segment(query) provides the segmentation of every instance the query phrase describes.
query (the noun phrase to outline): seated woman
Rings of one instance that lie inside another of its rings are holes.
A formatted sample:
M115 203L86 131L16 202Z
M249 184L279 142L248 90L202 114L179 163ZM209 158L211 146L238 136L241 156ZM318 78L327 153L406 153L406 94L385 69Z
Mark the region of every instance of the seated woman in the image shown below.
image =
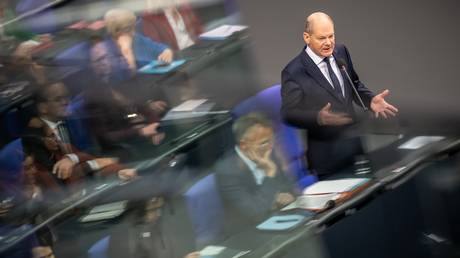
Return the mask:
M176 5L169 2L167 7L161 0L146 0L147 6L147 10L141 15L142 21L142 30L144 34L151 39L167 43L175 50L181 50L192 45L197 41L198 37L203 31L202 25L192 8L186 1L182 1L182 5Z
M173 52L167 45L154 41L135 32L136 17L134 13L128 10L120 9L112 9L105 14L104 19L109 37L105 42L110 54L112 60L112 64L115 69L114 73L123 72L133 75L139 67L155 59L161 62L170 63L173 59Z
M142 142L150 138L154 144L158 144L161 140L163 136L155 130L159 125L158 121L165 111L167 106L166 102L162 100L161 93L152 88L147 85L140 83L135 76L121 83L114 82L115 78L114 76L118 76L115 65L111 60L109 50L104 42L95 38L90 53L90 66L91 70L87 73L91 78L84 89L82 94L83 108L83 112L87 119L87 123L94 139L103 153L109 153L118 157L129 156L126 152L126 148L134 143Z

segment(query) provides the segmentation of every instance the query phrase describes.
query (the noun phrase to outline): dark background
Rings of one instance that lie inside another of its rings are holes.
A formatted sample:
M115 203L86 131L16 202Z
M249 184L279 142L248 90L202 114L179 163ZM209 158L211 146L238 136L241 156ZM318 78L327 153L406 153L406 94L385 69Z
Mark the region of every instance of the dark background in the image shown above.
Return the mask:
M390 0L380 1L358 0L320 0L316 1L306 0L272 1L256 0L240 0L238 3L242 12L243 22L250 26L253 45L253 50L262 87L266 87L280 82L280 72L287 62L301 51L304 44L302 37L305 17L316 10L328 13L335 21L336 42L345 43L350 50L355 67L364 83L376 93L388 87L391 93L388 101L396 105L401 110L398 119L393 122L402 126L405 131L424 130L458 132L460 125L460 106L458 99L460 95L459 79L460 71L459 67L460 53L458 49L460 34L460 2L456 0L428 1L412 0Z

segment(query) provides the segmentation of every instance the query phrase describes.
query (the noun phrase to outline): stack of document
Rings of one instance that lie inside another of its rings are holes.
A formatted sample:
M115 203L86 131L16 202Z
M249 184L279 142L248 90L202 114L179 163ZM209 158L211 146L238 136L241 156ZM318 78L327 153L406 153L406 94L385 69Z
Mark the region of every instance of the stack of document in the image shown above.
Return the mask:
M308 187L304 190L302 195L298 197L296 201L290 205L286 206L283 210L288 210L297 208L318 211L324 210L333 205L337 202L343 200L343 198L359 188L369 182L370 179L366 178L358 178L354 179L348 179L330 180L320 181Z
M209 40L222 40L227 38L233 34L233 33L241 31L247 28L247 26L241 25L223 25L207 32L203 33L199 36L200 39Z
M190 118L194 118L208 115L209 111L211 110L214 105L214 103L208 101L208 99L192 99L188 100L173 108L162 118L162 122L170 120L176 120Z
M85 215L80 218L80 222L90 222L103 220L110 219L117 217L122 214L125 210L127 205L127 201L118 201L120 202L115 202L94 207L89 211L87 215Z

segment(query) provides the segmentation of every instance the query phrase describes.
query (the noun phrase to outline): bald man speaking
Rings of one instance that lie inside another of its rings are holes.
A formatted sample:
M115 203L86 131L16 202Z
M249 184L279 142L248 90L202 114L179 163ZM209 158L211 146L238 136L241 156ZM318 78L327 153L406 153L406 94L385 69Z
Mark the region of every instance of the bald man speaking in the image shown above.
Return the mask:
M307 129L308 139L307 157L309 164L309 168L321 178L326 177L353 163L355 155L362 154L363 150L359 138L344 136L347 129L357 122L353 102L373 112L376 118L381 117L395 116L398 111L396 107L386 102L384 98L390 93L387 89L376 95L362 83L354 69L350 55L346 47L335 43L334 22L326 13L317 12L307 16L303 38L306 45L298 55L286 65L282 72L282 115L285 121L297 127Z

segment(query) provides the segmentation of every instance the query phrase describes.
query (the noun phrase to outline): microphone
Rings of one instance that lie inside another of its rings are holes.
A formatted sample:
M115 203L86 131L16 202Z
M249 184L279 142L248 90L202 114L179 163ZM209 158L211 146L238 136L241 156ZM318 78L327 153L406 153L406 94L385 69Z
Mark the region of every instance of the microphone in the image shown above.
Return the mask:
M336 59L337 64L340 70L341 69L344 73L348 81L349 82L354 93L358 99L360 103L360 104L364 111L368 111L369 110L364 104L362 99L358 93L353 82L352 82L351 78L346 70L346 62L342 59Z

